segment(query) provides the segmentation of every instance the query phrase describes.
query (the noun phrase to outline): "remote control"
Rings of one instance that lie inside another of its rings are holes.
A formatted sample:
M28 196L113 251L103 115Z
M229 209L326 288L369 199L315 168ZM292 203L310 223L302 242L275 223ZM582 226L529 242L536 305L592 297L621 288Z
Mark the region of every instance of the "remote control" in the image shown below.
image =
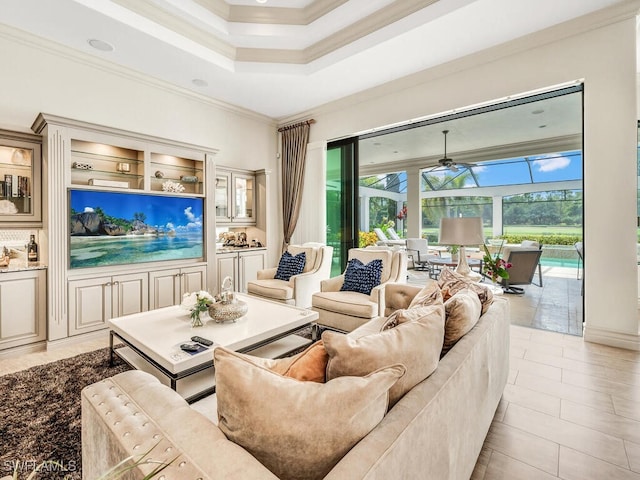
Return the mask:
M195 336L191 337L191 339L194 343L195 342L199 343L208 347L209 346L213 345L213 341L210 340L199 336Z
M195 352L199 350L200 346L196 344L192 343L184 343L186 344L181 344L180 347L183 350L187 352Z

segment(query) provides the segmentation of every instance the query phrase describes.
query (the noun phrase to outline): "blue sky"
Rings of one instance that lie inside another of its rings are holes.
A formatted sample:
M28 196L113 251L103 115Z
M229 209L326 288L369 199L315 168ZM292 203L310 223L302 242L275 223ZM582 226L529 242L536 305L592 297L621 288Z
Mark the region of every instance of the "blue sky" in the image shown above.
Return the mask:
M146 216L146 224L156 226L179 230L187 229L194 230L202 229L203 213L203 199L160 195L152 195L126 192L121 193L83 190L70 190L70 207L78 212L89 211L99 207L110 216L132 220L135 212L143 212Z

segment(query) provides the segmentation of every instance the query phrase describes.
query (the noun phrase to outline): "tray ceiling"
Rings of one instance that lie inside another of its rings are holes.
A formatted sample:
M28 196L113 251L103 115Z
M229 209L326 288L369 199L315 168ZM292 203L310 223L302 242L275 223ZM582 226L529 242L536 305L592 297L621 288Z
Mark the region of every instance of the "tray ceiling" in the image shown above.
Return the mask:
M514 39L621 2L617 0L532 0L516 2L512 0L267 0L266 4L251 0L25 0L0 0L0 22L69 48L81 55L95 56L117 68L125 68L168 82L173 85L277 119L285 118L337 99ZM110 51L99 50L88 44L93 38L113 47Z

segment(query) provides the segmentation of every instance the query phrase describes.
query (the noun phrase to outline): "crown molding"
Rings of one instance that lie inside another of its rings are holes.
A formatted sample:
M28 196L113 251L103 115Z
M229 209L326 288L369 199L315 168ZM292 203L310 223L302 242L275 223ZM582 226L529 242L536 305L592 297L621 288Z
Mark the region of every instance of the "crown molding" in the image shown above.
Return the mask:
M148 19L153 22L189 39L205 47L230 59L234 59L236 54L236 48L211 33L205 31L193 25L187 21L160 8L148 0L110 0L122 7Z
M229 5L223 0L193 0L199 5L228 22L289 25L307 25L327 14L345 3L349 0L316 0L305 7L301 8L290 8L259 6Z
M210 32L206 31L163 9L150 0L111 0L115 3L203 46L229 59L241 62L276 63L305 65L384 28L439 1L440 0L408 0L396 1L328 36L304 49L269 49L236 47ZM348 0L318 0L301 9L289 8L229 5L222 0L195 0L198 4L226 22L290 25L307 25L345 4Z

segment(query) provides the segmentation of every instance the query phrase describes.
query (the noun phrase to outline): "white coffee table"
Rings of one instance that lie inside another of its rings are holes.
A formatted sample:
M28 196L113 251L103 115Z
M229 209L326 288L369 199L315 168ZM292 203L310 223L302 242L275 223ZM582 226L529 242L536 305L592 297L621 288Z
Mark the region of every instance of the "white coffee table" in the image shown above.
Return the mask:
M109 320L110 332L110 363L115 353L133 367L153 374L191 402L215 392L213 369L213 349L219 345L238 352L257 352L277 343L284 343L284 353L311 341L292 334L311 324L318 318L317 312L242 294L236 294L237 298L248 304L248 313L234 322L218 323L210 319L201 327L191 328L189 312L180 306L173 306L120 317ZM179 349L182 343L188 342L195 335L212 340L214 345L198 353L192 354ZM114 349L114 337L125 345ZM260 356L279 356L271 352Z

